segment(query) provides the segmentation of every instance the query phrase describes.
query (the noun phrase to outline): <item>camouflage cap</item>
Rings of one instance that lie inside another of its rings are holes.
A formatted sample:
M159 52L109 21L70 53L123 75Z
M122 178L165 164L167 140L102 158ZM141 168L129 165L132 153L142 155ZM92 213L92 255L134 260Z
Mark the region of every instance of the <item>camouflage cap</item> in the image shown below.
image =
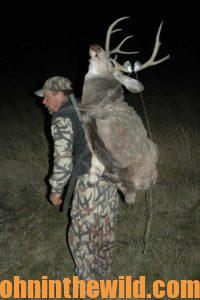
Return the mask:
M35 92L36 95L40 97L44 97L44 92L47 90L56 91L54 92L68 90L72 90L71 84L70 80L64 77L59 76L55 76L46 80L46 82L44 84L43 88Z

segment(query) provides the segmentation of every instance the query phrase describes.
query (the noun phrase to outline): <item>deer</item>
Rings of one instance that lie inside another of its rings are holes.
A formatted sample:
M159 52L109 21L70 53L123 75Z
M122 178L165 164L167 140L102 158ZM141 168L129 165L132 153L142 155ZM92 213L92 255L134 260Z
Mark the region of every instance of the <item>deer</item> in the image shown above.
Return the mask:
M117 24L130 17L123 17L114 21L109 27L106 34L105 49L97 44L91 44L89 51L90 56L88 72L85 75L81 100L81 106L82 116L85 127L85 132L87 143L92 155L89 184L94 186L99 180L102 177L111 182L115 183L124 196L126 203L134 203L137 195L137 190L145 190L156 183L158 176L157 164L159 153L157 145L149 137L141 118L132 107L125 102L123 86L131 93L139 93L144 90L143 84L129 75L134 71L135 73L147 68L161 63L168 59L169 55L155 61L160 45L160 34L163 23L160 23L151 57L143 64L136 61L134 65L134 70L128 62L123 65L117 62L117 54L132 55L139 52L129 52L121 50L124 43L133 36L126 36L118 46L111 50L110 47L111 36L122 29L114 29ZM110 56L115 54L114 59Z

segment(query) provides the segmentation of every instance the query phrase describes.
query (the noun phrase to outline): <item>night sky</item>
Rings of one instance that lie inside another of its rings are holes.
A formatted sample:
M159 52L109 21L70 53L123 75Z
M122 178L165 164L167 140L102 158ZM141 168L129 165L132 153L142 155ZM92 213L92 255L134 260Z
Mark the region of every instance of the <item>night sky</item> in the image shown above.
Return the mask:
M124 45L124 49L133 51L139 50L140 54L131 57L118 55L119 62L123 62L129 59L133 64L135 60L145 61L150 55L153 48L156 32L161 21L164 21L161 37L162 45L159 52L158 58L170 54L172 60L165 62L162 66L163 70L166 69L173 73L177 71L177 79L179 73L195 71L198 75L199 53L199 21L198 10L194 3L181 4L174 6L172 2L163 2L159 4L147 4L143 1L138 2L130 1L124 1L125 7L115 2L110 2L111 8L107 7L108 2L100 2L86 3L88 2L76 3L71 2L72 6L68 9L66 1L65 8L61 2L51 3L46 3L46 7L39 4L29 2L21 7L19 3L10 5L10 7L2 10L0 21L1 34L0 61L0 76L20 76L29 76L33 78L38 78L38 82L46 78L57 74L69 77L74 83L79 85L84 76L88 66L88 51L90 44L95 42L104 47L106 31L109 25L117 18L130 15L130 19L121 22L120 27L125 31L114 34L112 42L114 47L122 38L133 33L134 37Z

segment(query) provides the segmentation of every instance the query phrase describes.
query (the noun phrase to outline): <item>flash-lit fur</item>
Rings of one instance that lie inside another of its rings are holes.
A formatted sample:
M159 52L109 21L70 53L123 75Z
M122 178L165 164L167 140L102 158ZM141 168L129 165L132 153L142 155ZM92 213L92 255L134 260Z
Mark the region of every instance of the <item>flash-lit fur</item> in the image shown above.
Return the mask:
M134 203L137 189L145 189L149 188L150 184L155 182L157 177L157 170L156 165L158 154L157 147L151 140L147 138L147 133L140 118L131 106L124 102L124 96L122 86L123 84L130 92L140 92L143 88L142 84L130 77L125 75L117 69L115 62L111 60L106 52L99 45L91 45L90 52L89 70L85 77L82 98L82 107L84 110L83 117L86 128L86 138L90 149L92 153L92 165L90 171L90 183L94 184L103 176L112 182L115 182L124 195L127 203Z

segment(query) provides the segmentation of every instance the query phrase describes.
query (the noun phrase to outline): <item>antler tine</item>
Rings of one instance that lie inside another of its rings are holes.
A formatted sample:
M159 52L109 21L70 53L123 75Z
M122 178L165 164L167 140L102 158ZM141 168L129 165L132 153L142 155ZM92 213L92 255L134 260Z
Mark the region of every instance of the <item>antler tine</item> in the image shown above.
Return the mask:
M132 35L127 37L123 40L122 41L118 46L111 51L110 50L110 54L116 53L127 54L134 54L138 53L138 51L132 52L121 51L120 48L125 42L127 40L133 37Z
M110 51L109 47L110 43L110 38L112 33L119 31L121 31L121 29L116 29L113 31L114 26L119 22L124 19L130 18L128 17L123 17L121 18L120 18L113 22L109 27L107 31L106 37L105 50L109 55Z
M160 38L160 34L163 23L163 21L162 21L159 27L156 37L154 48L151 56L145 63L140 65L135 71L137 72L142 70L146 68L160 63L170 58L170 55L168 55L164 57L163 58L156 61L154 61L155 58L159 50L161 43L159 39Z

